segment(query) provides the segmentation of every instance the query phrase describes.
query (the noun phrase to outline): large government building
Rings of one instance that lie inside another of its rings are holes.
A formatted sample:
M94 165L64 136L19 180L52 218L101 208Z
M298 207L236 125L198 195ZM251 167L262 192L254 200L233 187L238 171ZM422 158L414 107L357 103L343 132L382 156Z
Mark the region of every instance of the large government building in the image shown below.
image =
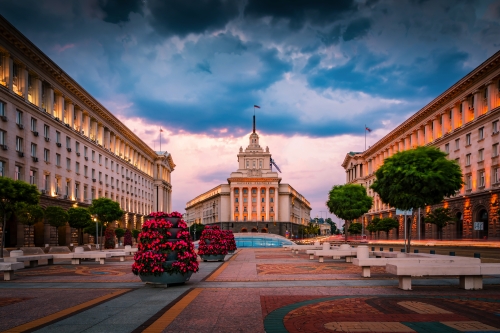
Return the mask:
M374 206L362 219L365 225L375 216L382 217L395 216L395 210L382 202L376 193L368 187L375 181L374 172L384 163L384 159L398 152L425 145L437 147L448 154L449 158L457 161L461 167L465 184L456 196L447 199L440 205L451 209L458 222L444 228L444 238L453 239L467 238L484 239L500 239L499 207L500 177L499 149L500 89L500 51L491 57L364 152L349 152L341 165L346 170L346 182L360 184L366 187L368 194L374 198ZM437 238L435 226L425 223L425 214L437 207L428 207L420 212L420 217L416 211L412 217L412 235L413 239ZM404 223L400 223L400 229L391 231L389 237L396 238L403 233Z
M171 155L166 152L155 152L6 20L0 16L0 176L26 181L37 186L42 193L41 206L60 206L67 208L74 206L88 206L94 198L106 197L118 202L126 213L121 223L121 227L140 228L145 215L152 211L170 211L172 190L170 175L175 166ZM35 226L33 234L13 217L8 221L5 233L7 246L15 246L53 244L58 240L61 245L76 242L76 232L70 228L60 228L58 236L54 227L41 223Z
M186 205L186 220L190 224L195 223L220 225L224 229L229 229L235 232L246 231L260 231L291 236L297 234L299 225L309 224L311 207L307 199L288 184L283 184L277 172L272 171L272 159L268 146L264 149L260 146L259 137L255 130L255 116L254 118L254 129L249 138L249 146L244 150L240 147L238 155L238 169L230 174L226 184L221 184L189 201Z

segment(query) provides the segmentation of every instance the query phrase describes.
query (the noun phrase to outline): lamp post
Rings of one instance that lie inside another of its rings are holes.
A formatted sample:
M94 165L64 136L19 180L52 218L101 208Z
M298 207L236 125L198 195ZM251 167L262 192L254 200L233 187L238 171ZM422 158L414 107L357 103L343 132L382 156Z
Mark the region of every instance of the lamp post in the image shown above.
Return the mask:
M97 219L95 215L92 215L92 218L93 220L96 224L96 235L95 239L96 245L96 249L100 248L99 247L98 236L98 226Z

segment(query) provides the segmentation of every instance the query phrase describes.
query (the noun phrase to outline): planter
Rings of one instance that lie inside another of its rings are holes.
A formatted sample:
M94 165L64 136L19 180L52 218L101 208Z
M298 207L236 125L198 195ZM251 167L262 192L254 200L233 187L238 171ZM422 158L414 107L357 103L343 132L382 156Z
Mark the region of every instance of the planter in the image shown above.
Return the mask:
M236 252L234 251L228 251L228 254L234 254Z
M185 283L185 282L189 281L190 278L193 272L191 271L190 271L184 274L176 273L175 273L171 275L167 273L164 273L161 275L156 276L152 275L139 275L140 278L142 282L144 282L152 284L162 284L166 285L171 284Z
M178 224L180 220L180 218L174 217L166 217L168 218L164 218L168 221L172 223L172 227L175 228L177 228Z
M167 255L167 261L176 261L177 259L177 257L178 251L176 250L171 252Z
M201 259L205 262L210 261L224 261L225 255L221 254L222 255L200 255Z
M179 232L183 230L182 228L171 228L168 230L171 234L171 236L170 237L174 239L177 238L178 231Z

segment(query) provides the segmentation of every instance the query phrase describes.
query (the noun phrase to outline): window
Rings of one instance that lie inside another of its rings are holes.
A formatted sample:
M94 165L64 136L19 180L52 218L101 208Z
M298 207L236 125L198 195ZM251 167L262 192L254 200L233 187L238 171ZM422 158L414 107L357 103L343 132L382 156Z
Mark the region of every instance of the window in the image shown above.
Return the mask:
M495 143L497 144L493 144L492 147L492 157L497 157L499 152L498 151L499 143Z
M235 198L235 202L238 203L239 202L239 198Z
M245 188L243 191L243 194L247 194L248 192L247 188L246 190Z
M23 124L23 112L19 110L16 110L16 124L21 125Z
M61 165L61 155L57 153L56 154L56 166L60 167Z
M50 176L49 174L45 174L43 180L44 178L44 188L46 192L49 192L50 188Z
M84 185L84 191L83 196L84 194L84 200L87 200L87 195L88 187Z
M274 202L274 198L270 198L270 201L271 203Z
M471 95L470 100L470 104L469 109L472 110L474 109L474 105L475 99L474 95Z
M14 180L22 180L22 170L21 166L16 165L15 167Z
M479 171L478 180L478 187L483 188L485 185L485 172L483 171Z
M92 150L92 161L95 162L95 152L96 151Z
M66 158L66 168L67 170L71 170L71 160L70 158Z
M102 181L102 172L99 172L99 181Z
M470 175L466 175L465 183L466 187L467 190L471 190L472 188L472 176Z
M261 198L261 202L264 203L265 202L265 198Z
M102 156L100 153L98 156L98 162L101 166L102 162Z
M449 143L445 144L445 151L448 155L449 151Z
M16 137L16 151L19 152L23 152L23 138L19 137Z
M470 134L466 134L466 144L465 142L466 146L467 146L471 144L471 134L469 133Z
M75 183L75 196L76 200L79 200L79 195L80 185L79 183Z
M80 164L81 163L77 162L75 164L75 171L78 175L80 172Z
M500 171L500 167L495 167L493 168L492 177L492 183L494 184L498 184L500 180L500 174L499 176Z
M80 144L79 142L75 142L75 152L78 153L79 153L80 149Z
M461 149L460 148L460 139L456 139L455 142L455 150Z
M270 189L269 192L270 194L274 194L274 189Z
M32 157L36 157L37 155L37 145L33 143L31 143L31 155Z
M237 194L239 194L239 189L235 189L234 193Z
M88 157L88 149L85 145L84 148L84 157Z
M108 175L105 175L105 183L107 186L108 182Z
M66 182L65 190L65 194L68 198L70 194L70 182L68 179Z
M56 131L56 143L62 143L60 142L61 138L61 133L58 131Z
M92 179L96 179L95 176L95 169L92 169L92 174L91 172L92 176Z
M6 116L5 112L6 108L5 107L5 103L1 101L0 102L0 116Z
M6 166L5 162L1 161L0 162L0 176L3 177L5 176L5 164Z
M270 212L274 212L273 207L270 207Z
M256 192L256 189L252 189L252 194L256 194L257 190Z
M6 143L6 132L2 130L0 130L0 145L5 145Z
M49 138L50 136L50 127L48 125L44 125L44 136L45 138Z
M30 170L29 183L32 185L36 185L36 171L34 170Z
M108 158L105 158L105 167L108 168Z
M498 125L499 121L497 120L493 122L492 125L492 133L494 134L498 133Z
M71 148L71 141L70 137L66 136L66 148Z
M37 119L36 119L32 117L31 120L31 131L36 132L37 126Z
M50 162L50 150L46 149L44 149L44 161L46 162Z
M248 170L249 166L249 162L247 159L246 163L246 167Z
M480 162L484 160L484 149L480 149L478 152L478 162Z
M245 200L242 202L246 202L244 203L248 202L248 199L246 197L242 199Z
M88 167L86 164L84 167L84 177L88 177Z
M254 203L256 203L256 199L254 196L252 199L253 204Z
M112 160L111 162L111 165L110 168L112 172L114 167L114 163Z
M484 138L484 127L482 127L478 129L478 134L479 140L485 139Z

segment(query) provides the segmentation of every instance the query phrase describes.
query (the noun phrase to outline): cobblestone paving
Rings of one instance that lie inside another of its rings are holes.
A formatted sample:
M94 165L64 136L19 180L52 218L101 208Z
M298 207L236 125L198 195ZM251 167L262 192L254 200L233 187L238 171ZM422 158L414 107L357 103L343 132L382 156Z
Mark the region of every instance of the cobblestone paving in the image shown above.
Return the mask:
M304 252L298 255L279 249L243 249L227 263L200 263L201 270L184 285L165 288L152 288L140 283L140 279L130 272L131 261L108 261L103 265L91 262L80 265L58 264L17 271L15 281L0 281L0 332L19 325L47 318L56 313L127 288L128 292L59 319L46 322L48 326L36 328L41 332L141 332L162 317L172 318L163 326L163 332L346 332L500 332L500 280L496 276L495 284L485 281L484 290L468 291L458 289L458 279L414 279L413 291L398 290L395 277L384 272L384 268L372 268L372 278L362 278L360 268L344 261L328 259L323 264L311 259ZM190 290L197 290L196 296L179 309L180 300L187 299ZM213 278L207 278L213 271ZM128 283L131 287L122 287Z

